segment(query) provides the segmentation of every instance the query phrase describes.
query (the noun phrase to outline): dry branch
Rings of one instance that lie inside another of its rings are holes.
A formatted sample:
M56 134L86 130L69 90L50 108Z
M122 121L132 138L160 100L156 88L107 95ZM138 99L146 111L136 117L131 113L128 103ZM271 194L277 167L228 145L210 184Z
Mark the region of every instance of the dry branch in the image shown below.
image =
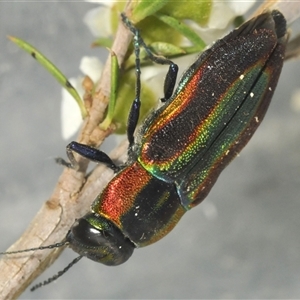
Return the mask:
M91 203L95 197L103 188L113 175L112 171L104 166L100 165L94 170L86 181L85 174L87 168L88 162L82 158L78 157L78 161L80 164L80 171L75 171L71 169L64 169L60 177L52 195L44 204L41 208L19 240L10 247L7 251L12 251L48 245L62 241L76 218L79 218L87 212ZM54 262L63 249L36 251L29 253L25 253L7 256L3 256L0 261L0 299L15 299L28 287L35 278ZM108 59L98 87L92 102L92 106L86 119L78 139L78 142L95 146L99 146L106 137L112 132L112 128L106 131L101 131L98 126L103 117L105 109L107 105L109 96L110 60ZM132 37L129 31L120 23L112 49L116 54L118 59L120 65L124 58ZM118 158L126 152L127 145L124 143L112 152L112 159Z

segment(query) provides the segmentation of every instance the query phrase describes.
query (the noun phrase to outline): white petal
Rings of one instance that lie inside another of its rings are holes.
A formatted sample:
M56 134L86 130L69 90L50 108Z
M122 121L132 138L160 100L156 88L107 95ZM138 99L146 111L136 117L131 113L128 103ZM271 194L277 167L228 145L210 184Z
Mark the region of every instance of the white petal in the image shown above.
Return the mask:
M78 105L72 96L68 92L68 91L62 88L62 97L61 112L62 134L63 139L68 139L77 132L80 127L82 123L82 118L80 110ZM84 91L82 87L82 82L83 78L74 79L76 78L72 78L69 80L73 86L77 91L82 98Z
M253 6L256 1L257 0L246 0L248 1L240 0L236 0L234 1L214 1L213 0L211 13L209 21L207 25L207 28L212 29L225 29L233 19L237 16L243 15L244 14Z
M231 9L236 16L242 15L246 13L257 1L255 0L246 0L248 1L242 0L237 0L233 1L228 1L227 4Z
M79 69L84 73L82 74L88 75L92 80L95 83L99 80L102 72L103 66L102 62L96 57L94 57L84 56L81 60Z
M85 0L85 2L96 3L98 3L104 6L110 7L117 1L109 0Z
M207 27L211 29L222 29L226 27L227 27L228 23L235 17L234 13L228 5L227 2L214 1L213 4L209 21Z
M232 21L236 16L243 15L255 2L255 0L250 0L246 1L240 0L234 1L228 1L224 2L218 1L214 1L213 4L209 21L206 27L201 27L196 23L191 21L188 23L199 35L204 40L206 44L210 44L216 40L222 37L232 29Z
M99 37L108 37L112 34L111 21L111 9L108 7L104 6L100 6L87 12L87 13L84 17L83 21L89 28L94 36Z
M143 67L141 73L142 86L143 85L144 85L151 89L155 94L157 98L158 99L162 97L163 97L163 86L165 75L166 77L167 68L166 66L156 65L155 66L151 66Z

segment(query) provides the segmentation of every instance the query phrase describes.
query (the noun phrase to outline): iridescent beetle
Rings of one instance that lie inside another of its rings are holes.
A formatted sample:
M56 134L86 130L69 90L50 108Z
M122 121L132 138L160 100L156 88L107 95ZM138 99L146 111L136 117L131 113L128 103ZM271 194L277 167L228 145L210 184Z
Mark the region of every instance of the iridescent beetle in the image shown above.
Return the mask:
M75 222L63 242L38 249L52 248L68 245L79 255L65 270L42 284L36 285L33 289L57 279L67 269L84 256L107 265L117 265L125 262L132 254L135 248L146 246L159 240L171 231L186 211L200 203L208 194L221 172L249 141L261 122L268 108L280 75L285 55L285 48L288 38L285 18L279 11L274 10L262 14L252 19L217 42L209 49L202 53L183 75L175 92L173 94L178 68L172 61L153 55L147 47L138 32L123 14L122 20L133 33L136 58L137 80L136 96L129 115L127 134L129 142L128 161L123 166L116 166L108 156L101 151L72 141L67 147L67 153L71 163L65 163L71 167L76 167L73 151L93 161L104 163L117 173L93 203L90 212ZM136 141L134 135L139 116L140 100L140 71L139 50L141 46L145 48L151 60L160 64L169 64L169 70L165 80L163 105L148 117L140 130Z

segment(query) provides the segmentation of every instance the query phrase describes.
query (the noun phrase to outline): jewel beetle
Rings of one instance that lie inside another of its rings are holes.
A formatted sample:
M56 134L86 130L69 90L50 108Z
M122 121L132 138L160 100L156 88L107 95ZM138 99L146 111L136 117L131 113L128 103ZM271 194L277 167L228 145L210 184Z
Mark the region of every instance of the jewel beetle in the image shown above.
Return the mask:
M250 20L218 41L210 48L202 53L183 75L177 87L174 91L178 68L172 61L155 56L145 44L139 33L123 14L123 21L134 34L134 42L136 57L137 83L136 94L129 116L127 133L129 142L128 159L124 165L118 166L103 152L86 145L73 142L67 146L67 153L70 160L66 165L75 169L77 165L72 153L75 152L91 160L105 164L115 171L115 176L93 203L90 212L75 222L63 242L48 247L57 247L67 245L80 255L74 263L84 256L106 265L119 265L129 259L135 248L147 246L157 241L170 232L186 212L204 200L222 171L248 142L260 124L267 110L277 84L283 64L288 37L285 18L279 11L274 10L262 14ZM169 65L169 70L165 79L164 94L161 107L151 114L144 123L135 138L134 134L139 116L140 100L140 83L139 50L140 46L145 48L151 60L156 63ZM53 282L59 275L48 280Z
M92 160L108 164L114 169L119 169L116 175L92 204L91 212L76 221L66 237L70 247L81 255L107 265L117 265L126 261L131 255L135 248L146 246L164 237L177 223L185 212L197 205L206 197L221 172L248 142L263 119L275 89L282 68L287 40L285 19L281 13L275 10L260 15L244 24L216 43L202 54L183 75L173 95L169 97L175 82L177 69L171 61L165 85L165 103L146 120L139 133L137 140L133 140L133 133L137 122L140 102L139 96L135 99L129 117L128 134L130 143L128 160L124 167L117 168L103 152L74 142L68 146L68 153L74 151ZM135 43L142 43L138 36Z

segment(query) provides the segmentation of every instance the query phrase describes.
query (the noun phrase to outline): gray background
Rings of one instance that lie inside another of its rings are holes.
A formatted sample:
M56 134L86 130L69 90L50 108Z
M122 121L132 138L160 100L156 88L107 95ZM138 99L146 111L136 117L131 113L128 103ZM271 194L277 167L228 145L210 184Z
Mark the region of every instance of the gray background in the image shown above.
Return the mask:
M292 93L299 85L299 62L290 62L285 65L277 91L265 120L253 139L243 152L225 171L204 203L187 214L171 234L156 244L136 251L128 262L118 267L108 267L83 259L58 281L33 293L26 291L21 299L80 298L295 298L300 298L300 217L300 203L299 199L300 183L300 116L289 107ZM97 5L79 2L73 3L26 3L0 2L0 188L1 194L0 223L1 251L5 250L23 231L42 204L50 195L61 169L53 161L53 157L64 156L66 141L62 140L60 131L60 112L61 90L57 83L36 62L6 39L7 34L16 35L33 44L45 54L70 77L79 75L78 67L81 56L88 54L98 55L102 51L88 49L93 38L81 20L86 12ZM76 255L68 248L51 268L37 280L43 280L63 269Z

